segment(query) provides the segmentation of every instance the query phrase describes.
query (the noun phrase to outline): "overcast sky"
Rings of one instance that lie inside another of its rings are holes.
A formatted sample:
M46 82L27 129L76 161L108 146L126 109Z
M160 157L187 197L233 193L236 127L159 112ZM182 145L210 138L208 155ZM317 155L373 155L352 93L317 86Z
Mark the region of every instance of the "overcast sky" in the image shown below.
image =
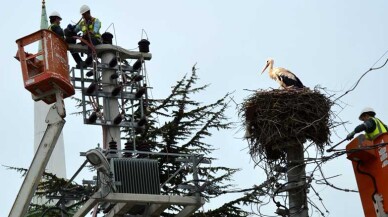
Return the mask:
M252 0L248 1L210 0L182 1L175 0L165 1L123 1L115 0L107 1L77 0L59 1L47 0L47 13L57 10L63 16L62 27L80 19L79 8L82 4L89 4L93 16L101 20L103 33L113 22L118 44L127 49L136 48L143 28L147 32L153 57L147 66L152 94L155 98L165 97L170 91L170 87L197 63L200 84L212 84L205 95L200 95L197 100L210 103L227 93L234 91L234 100L239 104L251 93L244 90L279 88L277 84L266 75L258 74L268 57L273 57L276 66L288 68L298 76L307 87L319 85L328 89L331 93L340 95L354 84L362 73L369 69L388 49L387 1L336 0L318 1L309 0L277 1ZM33 102L28 91L24 90L19 62L13 58L17 50L15 40L40 29L41 1L36 0L3 1L0 11L2 33L0 47L0 86L2 102L0 109L2 123L0 127L3 139L0 164L28 168L33 156ZM237 128L217 133L210 139L217 150L214 154L220 160L212 164L244 169L233 178L240 187L247 187L264 182L263 172L255 168L247 152L247 143L241 139L244 132ZM388 119L386 94L387 67L367 74L354 91L343 97L345 108L340 115L343 121L348 121L347 128L351 131L359 122L357 118L364 106L374 107L379 117L387 123ZM68 115L64 129L67 172L69 177L75 172L84 160L78 153L95 147L101 140L101 127L84 125L81 116ZM364 216L358 194L341 192L322 185L315 186L331 216ZM2 188L0 195L0 216L7 216L23 180L18 173L0 167L0 181ZM357 189L351 163L343 156L324 165L324 171L328 176L342 174L330 181L339 187ZM346 137L347 131L341 127L332 136L333 145ZM77 111L72 101L68 98L65 102L68 114ZM232 121L239 121L234 105L227 112ZM225 201L219 200L205 205L205 209L220 204ZM273 205L265 214L272 215L275 210ZM375 65L381 65L388 55ZM108 31L113 32L112 26Z

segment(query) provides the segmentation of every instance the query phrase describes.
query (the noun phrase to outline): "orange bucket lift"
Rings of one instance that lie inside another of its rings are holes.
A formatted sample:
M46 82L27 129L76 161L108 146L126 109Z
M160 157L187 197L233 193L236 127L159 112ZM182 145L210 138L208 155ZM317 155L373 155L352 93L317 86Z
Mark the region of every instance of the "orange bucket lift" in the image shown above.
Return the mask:
M383 133L375 138L373 141L366 140L364 135L361 135L354 139L346 146L347 158L352 161L353 167L364 212L366 217L373 217L388 216L388 184L387 186L388 178L388 156L387 151L388 133Z
M32 97L35 101L42 100L46 103L49 104L56 102L56 92L61 91L64 98L74 95L75 91L71 83L70 79L67 52L68 46L63 39L50 30L40 30L17 40L18 50L17 55L14 57L20 61L23 77L24 87L32 93ZM41 42L41 50L34 54L25 52L25 47L33 43L37 43Z

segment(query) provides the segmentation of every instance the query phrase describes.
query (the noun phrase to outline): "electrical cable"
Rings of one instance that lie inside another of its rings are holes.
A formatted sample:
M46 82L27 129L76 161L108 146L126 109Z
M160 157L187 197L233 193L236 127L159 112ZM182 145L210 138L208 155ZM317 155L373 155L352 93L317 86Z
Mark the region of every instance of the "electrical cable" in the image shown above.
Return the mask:
M373 184L374 190L375 191L371 194L371 198L374 203L376 203L376 201L374 197L375 193L376 195L378 191L376 180L375 177L371 174L365 171L362 171L360 168L360 166L362 162L360 159L358 162L357 160L357 171L361 174L365 175L371 178Z
M372 67L365 72L366 73L363 73L353 86L352 88L348 90L343 94L336 98L333 102L337 101L338 100L349 93L350 92L354 90L358 85L361 80L365 75L371 71L380 69L382 68L387 64L388 60L388 59L386 60L384 64L378 67L374 68L373 68L377 63L378 62L388 53L388 49L372 66Z
M93 108L93 109L96 113L98 109L98 107L93 97L89 96L89 101L92 103L90 103Z
M385 146L388 144L388 142L383 142L385 143L374 144L376 145L366 146L362 147L353 149L345 150L346 153L352 153L365 150L370 150L375 149L380 147Z
M338 188L325 179L334 178L332 177L326 178L323 173L321 166L324 163L337 158L347 153L341 150L341 152L337 152L330 154L332 155L324 156L318 158L318 154L317 152L315 158L311 158L309 157L304 159L303 161L306 165L310 164L315 163L316 165L312 172L305 178L313 180L315 179L307 177L313 177L315 172L319 170L322 175L323 179L315 181L318 184L325 184L338 190L341 190L347 192L358 192L351 190ZM275 165L282 165L287 163L282 160L278 160L264 163L261 158L251 158L255 162L255 166L258 166L264 170L268 177L275 173L274 169ZM280 206L281 205L287 204L286 199L287 201L287 195L278 195L278 189L276 189L274 195L272 199L277 206L280 202ZM318 210L321 214L325 211L328 213L327 209L321 199L322 206L319 206L312 201L308 201L311 199L307 197L306 202L308 205L312 204L311 208ZM285 174L281 174L274 180L278 181L286 178ZM258 215L263 216L261 205L257 205ZM290 213L289 216L296 216L298 212L302 211L302 207L296 212ZM281 196L284 203L278 201L275 197L279 197ZM291 170L301 165L292 166ZM270 184L268 187L269 189L275 187ZM268 191L266 195L271 195ZM313 189L314 192L319 193ZM301 162L298 164L302 164L302 160Z
M279 190L286 185L292 183L297 183L297 181L290 181L285 183L284 183L279 186L275 191L272 198L273 201L278 208L281 207L283 207L288 214L287 216L289 216L290 212L290 211L287 207L283 205L279 202L275 200L275 196L277 195Z
M323 183L319 183L317 180L315 183L320 184L326 184L326 185L331 187L337 190L343 191L346 192L351 192L358 193L358 191L347 189L337 187L329 182L327 180L324 174L320 165L321 164L324 162L320 162L318 163L317 161L317 165L315 169L313 170L316 170L318 168L321 175L324 181Z
M359 151L368 150L376 149L377 148L388 145L388 141L387 143L381 143L369 146L365 146L358 148L348 149L350 150L344 149L334 149L331 151L336 151L337 153L341 153L341 155L343 154L350 153L354 153Z
M318 210L319 213L324 217L325 215L319 208L316 204L311 201L311 199L307 199L309 200L308 203L317 210Z
M143 32L146 36L147 40L148 40L148 36L145 30L143 29L142 28L141 39L143 39Z
M315 194L318 198L318 199L321 203L323 207L324 208L326 213L329 213L328 209L326 208L323 202L323 200L320 196L319 194L311 184L311 189L313 190Z
M91 197L91 198L96 199L102 199L109 195L112 192L113 184L111 177L108 176L104 174L100 175L98 175L99 179L99 180L103 186L104 187L108 187L109 190L104 194L106 195L102 195L102 194L104 192L100 191L100 197L95 198ZM108 178L106 179L105 179L101 176L104 176Z

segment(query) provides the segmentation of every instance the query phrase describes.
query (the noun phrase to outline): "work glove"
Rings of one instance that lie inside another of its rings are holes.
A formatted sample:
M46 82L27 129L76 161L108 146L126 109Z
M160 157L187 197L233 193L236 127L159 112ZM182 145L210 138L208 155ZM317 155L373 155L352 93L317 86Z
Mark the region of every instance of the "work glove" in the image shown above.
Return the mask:
M346 140L350 140L354 137L355 133L353 130L352 132L347 135Z
M75 25L69 24L68 23L67 29L70 29L68 30L73 31L75 29Z

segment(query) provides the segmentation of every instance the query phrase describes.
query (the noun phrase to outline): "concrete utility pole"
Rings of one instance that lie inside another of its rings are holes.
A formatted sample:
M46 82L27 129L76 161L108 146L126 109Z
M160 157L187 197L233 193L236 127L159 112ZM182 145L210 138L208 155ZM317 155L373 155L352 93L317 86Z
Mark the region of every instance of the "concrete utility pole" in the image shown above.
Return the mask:
M298 217L308 217L307 197L306 186L306 176L304 158L304 153L303 144L295 143L287 148L287 171L288 183L284 190L288 191L289 203L289 216Z
M117 85L116 80L111 78L112 75L116 73L116 69L112 68L113 67L108 67L111 61L117 57L113 49L107 51L102 54L101 58L102 64L108 66L103 68L102 75L102 80L103 88L102 88L104 92L111 93ZM109 143L113 140L116 142L118 150L121 150L120 133L120 126L113 126L112 122L111 125L102 126L103 130L103 149L109 149ZM104 115L107 120L111 120L113 121L115 117L119 114L119 107L118 98L104 97L103 107Z

